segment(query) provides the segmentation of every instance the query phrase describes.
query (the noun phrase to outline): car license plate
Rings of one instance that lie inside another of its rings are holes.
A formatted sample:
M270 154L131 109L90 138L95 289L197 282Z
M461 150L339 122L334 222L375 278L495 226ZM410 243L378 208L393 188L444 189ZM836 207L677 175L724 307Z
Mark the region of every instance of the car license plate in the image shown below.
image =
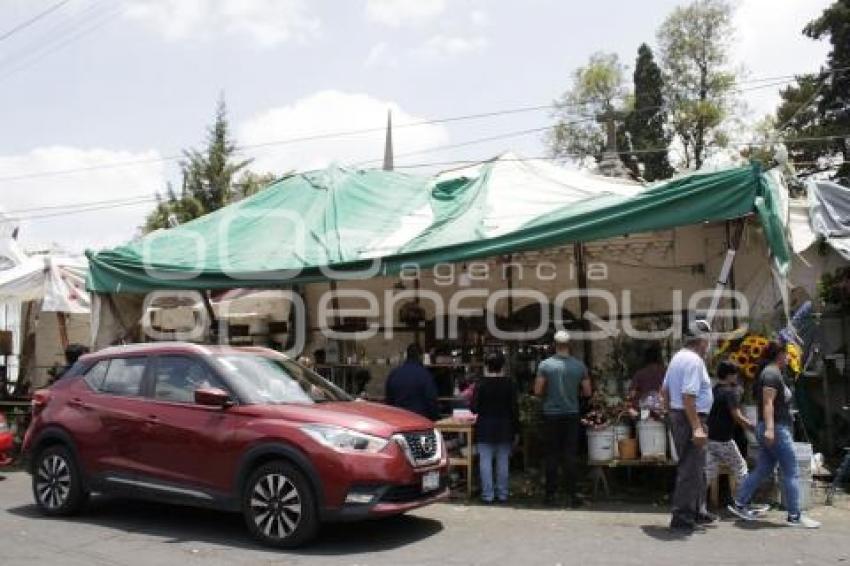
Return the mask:
M428 492L433 491L438 489L440 484L440 476L438 471L434 471L426 473L422 476L422 492Z

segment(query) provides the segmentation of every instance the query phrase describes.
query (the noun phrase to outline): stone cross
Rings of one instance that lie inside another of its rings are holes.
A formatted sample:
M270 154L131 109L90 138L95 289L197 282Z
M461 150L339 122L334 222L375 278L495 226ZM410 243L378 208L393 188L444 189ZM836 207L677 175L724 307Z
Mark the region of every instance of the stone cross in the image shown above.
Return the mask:
M596 122L605 124L607 136L606 148L606 152L616 152L617 150L616 136L617 130L617 122L624 120L626 116L625 112L617 111L612 108L608 108L605 112L596 115Z

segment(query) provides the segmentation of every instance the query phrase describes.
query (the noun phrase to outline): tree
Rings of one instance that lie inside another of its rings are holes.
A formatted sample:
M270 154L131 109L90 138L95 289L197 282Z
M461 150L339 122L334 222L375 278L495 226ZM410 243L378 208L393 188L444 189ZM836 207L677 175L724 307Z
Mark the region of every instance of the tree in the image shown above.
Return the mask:
M237 148L231 137L225 103L222 97L219 102L214 124L208 131L207 146L204 152L192 149L184 151L185 159L181 165L185 181L184 186L188 193L200 202L207 213L227 205L231 199L232 186L235 175L249 164L252 160L233 161Z
M850 13L850 0L838 0L824 10L821 16L806 25L802 33L813 39L820 40L828 37L832 47L827 58L828 68L819 74L809 74L798 77L795 84L780 91L782 101L777 110L777 122L781 125L780 132L786 139L790 154L801 172L818 170L818 162L840 153L843 157L843 164L837 173L837 179L850 185L850 140L847 135L850 130L850 70ZM793 138L828 138L820 140L808 140L795 143Z
M674 172L668 161L667 148L670 142L670 137L666 130L667 115L663 93L664 84L661 70L654 60L653 52L645 43L639 47L634 74L634 83L633 108L625 119L625 131L630 135L631 147L637 152L628 156L627 166L636 160L644 164L642 177L648 181L659 180L669 178Z
M550 136L549 142L551 153L555 156L565 157L570 156L600 156L605 148L605 128L594 120L596 115L622 108L625 103L627 92L624 76L625 68L620 62L617 55L598 52L591 56L587 65L574 70L573 85L555 104L555 115L558 120Z
M737 100L734 93L736 73L729 68L729 43L734 31L732 23L732 7L724 0L694 0L690 5L676 8L663 23L657 34L670 110L669 116L671 127L684 151L685 166L701 169L710 147L725 145L726 138L721 126L732 110Z
M157 229L171 227L174 221L184 223L225 206L258 191L274 178L271 174L259 175L245 169L252 160L236 160L237 146L230 133L225 103L222 97L218 104L214 123L208 130L206 146L203 150L190 149L184 151L184 159L180 164L182 179L182 187L179 196L169 184L164 198L158 195L156 207L146 219L143 229L146 233ZM239 181L234 181L240 173Z
M246 169L234 184L233 189L233 200L239 200L250 197L264 189L279 178L272 173L258 174Z

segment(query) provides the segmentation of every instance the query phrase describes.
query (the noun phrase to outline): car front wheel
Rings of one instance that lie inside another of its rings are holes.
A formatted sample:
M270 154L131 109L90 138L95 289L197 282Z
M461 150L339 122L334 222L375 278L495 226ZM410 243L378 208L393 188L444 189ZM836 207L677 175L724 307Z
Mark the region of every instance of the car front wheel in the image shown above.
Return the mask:
M64 446L51 446L39 453L34 464L32 481L34 498L40 510L47 515L56 516L62 516L74 514L80 510L88 498L88 494L83 487L79 469L69 449Z
M243 511L248 528L255 537L264 543L281 548L293 548L304 544L314 537L319 527L316 500L308 481L300 470L287 462L272 462L259 467L250 477L246 486L243 504Z

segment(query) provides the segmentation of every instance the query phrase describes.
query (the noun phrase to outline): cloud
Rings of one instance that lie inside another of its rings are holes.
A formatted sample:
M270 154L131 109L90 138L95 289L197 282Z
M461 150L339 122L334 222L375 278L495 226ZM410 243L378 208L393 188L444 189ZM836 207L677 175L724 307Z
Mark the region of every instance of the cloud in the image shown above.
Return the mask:
M142 196L152 196L165 187L164 163L158 160L161 154L153 150L136 152L92 148L86 149L64 146L39 147L23 154L0 156L0 178L70 169L91 168L109 164L144 161L130 166L84 171L67 174L3 181L3 211L21 219L21 242L28 249L47 246L56 243L71 251L79 252L89 247L100 248L117 244L132 238L147 213L155 207L152 201L114 207L115 201ZM108 208L59 215L71 210L65 204L78 205L111 200Z
M429 38L423 45L418 48L418 53L426 58L449 58L461 55L483 52L487 48L489 43L486 37L482 36L472 36L470 37L458 36L436 35Z
M368 19L374 22L392 27L415 26L432 20L444 12L446 8L446 0L367 0L366 11Z
M127 17L141 22L170 40L205 40L223 35L246 37L261 47L271 47L290 40L305 41L315 37L320 28L320 21L311 11L306 0L132 0L125 12Z
M369 95L327 90L300 99L288 105L270 109L254 115L237 128L239 142L245 145L267 143L285 139L313 136L317 134L376 128L374 132L271 146L251 152L256 159L251 168L257 172L269 171L279 174L292 170L302 171L324 167L330 163L352 164L377 159L369 166L379 166L383 154L385 133L383 127L386 123L388 109L392 110L393 122L396 126L424 119L404 110L396 103L375 98ZM449 137L446 129L440 125L428 125L393 129L395 154L427 149L446 143Z
M372 47L369 52L364 63L367 68L380 67L394 68L399 64L399 55L391 47L387 42L379 42Z

